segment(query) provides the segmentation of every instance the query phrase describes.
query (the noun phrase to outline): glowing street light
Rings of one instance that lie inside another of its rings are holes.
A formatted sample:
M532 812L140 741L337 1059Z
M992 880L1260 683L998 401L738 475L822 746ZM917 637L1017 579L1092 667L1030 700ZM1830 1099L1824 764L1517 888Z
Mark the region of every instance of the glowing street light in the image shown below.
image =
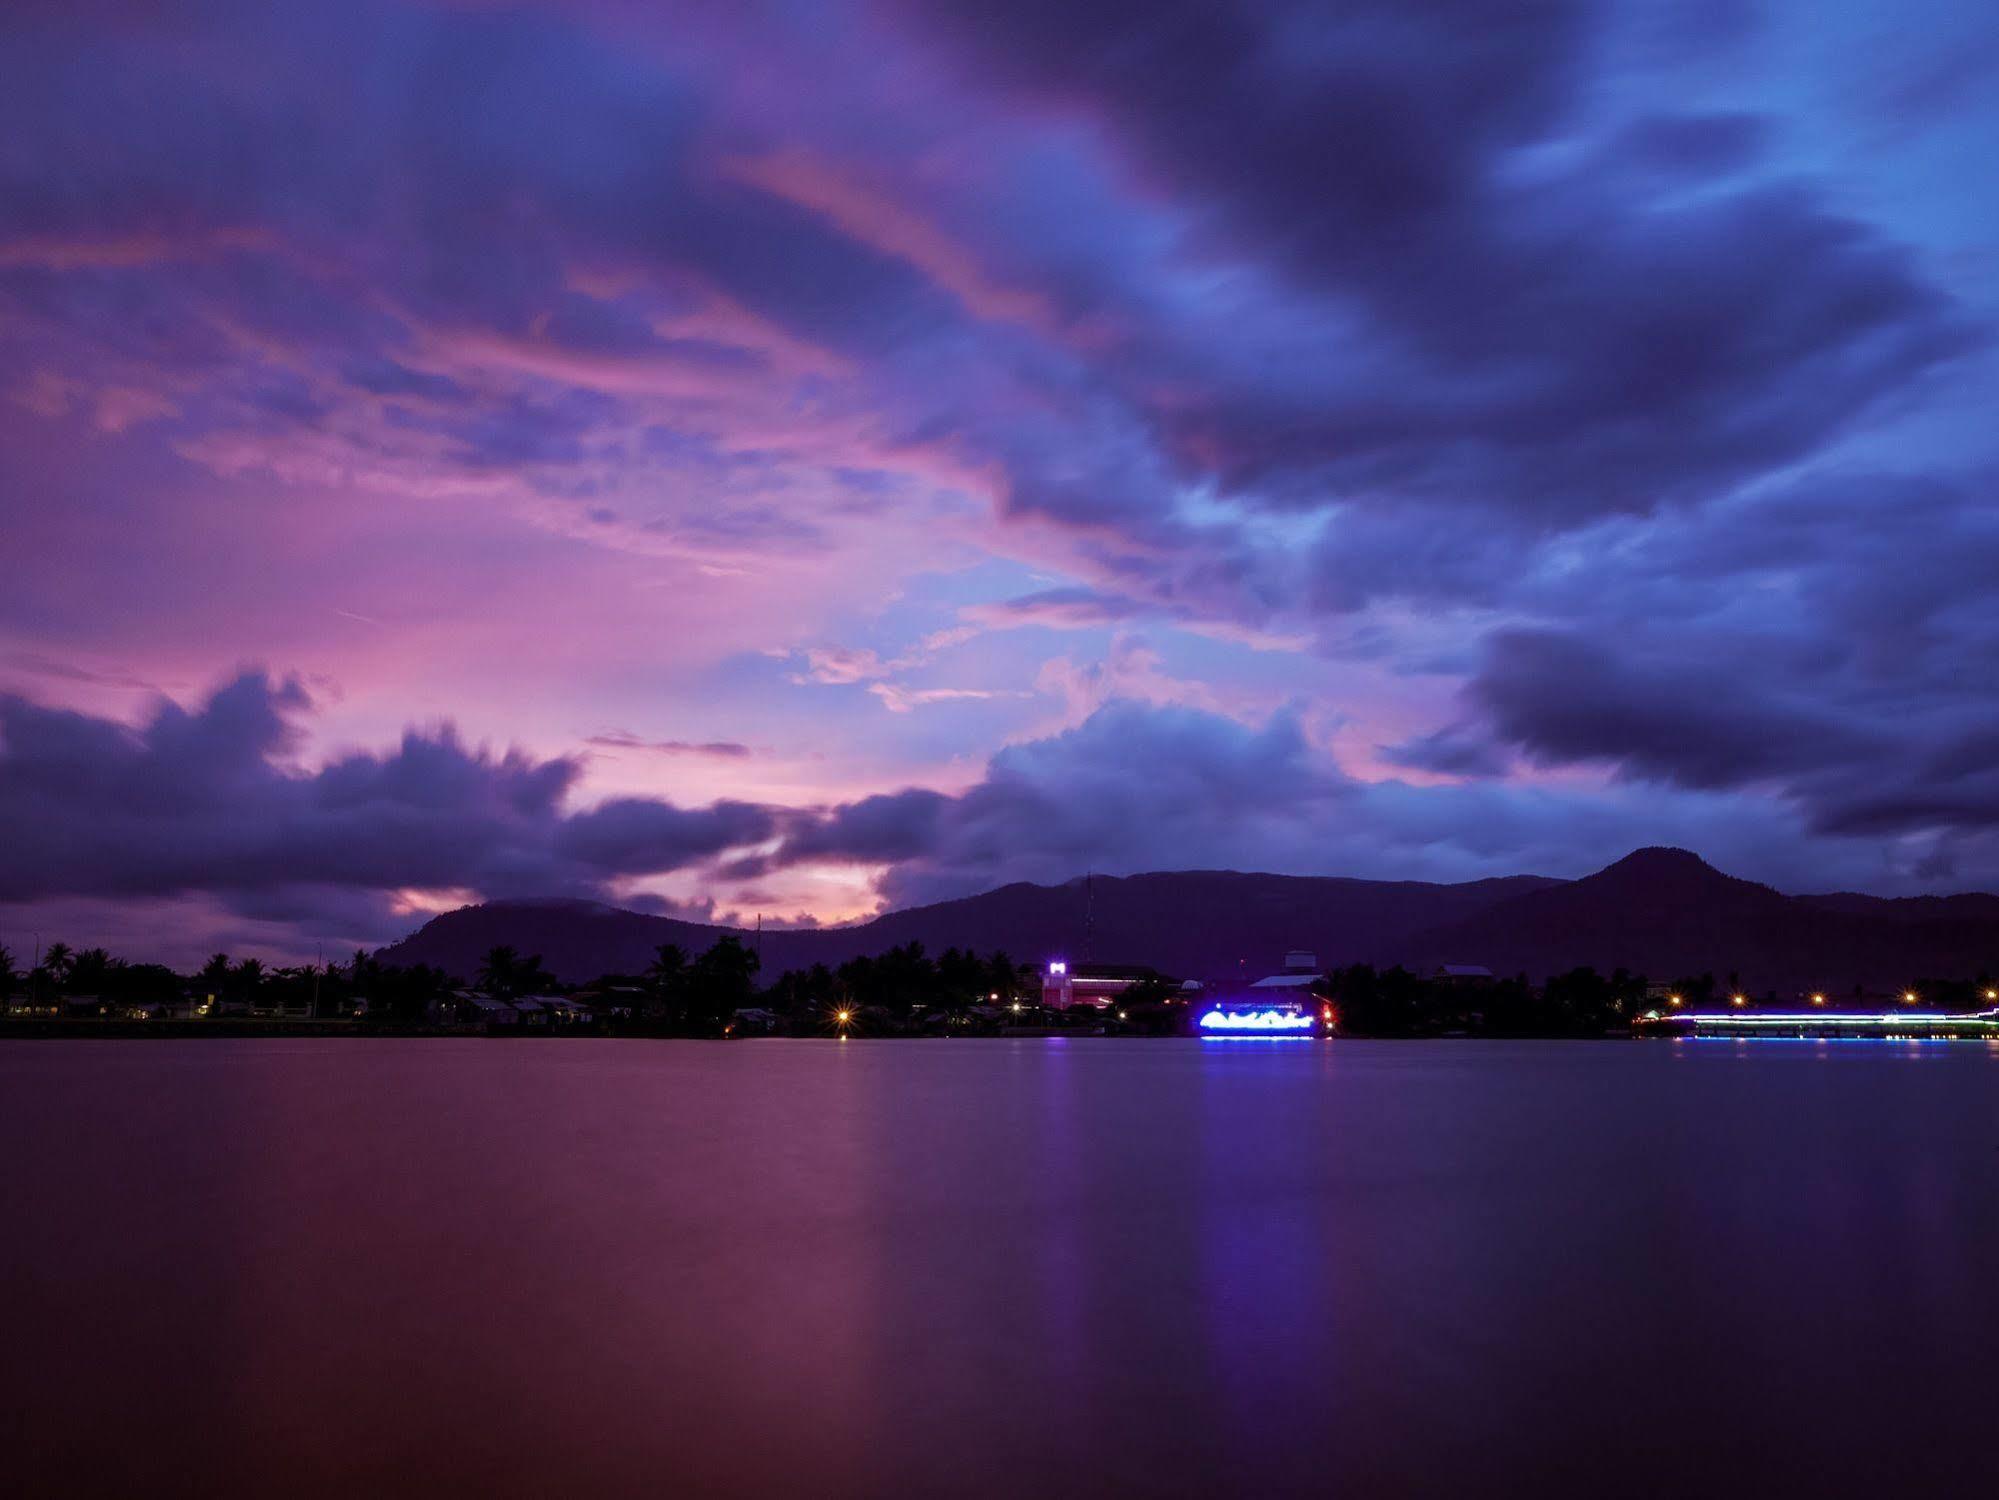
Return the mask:
M1826 1002L1826 998L1823 993L1818 993L1814 992L1810 997L1812 1003L1816 1006L1823 1006Z
M1918 1000L1918 994L1911 990L1903 993L1902 998L1905 1004L1915 1004Z
M1731 1003L1736 1007L1743 1007L1746 1003L1746 997L1741 994L1736 994L1731 997Z
M1676 994L1671 994L1667 997L1671 1006L1678 1007L1683 1005L1682 997Z

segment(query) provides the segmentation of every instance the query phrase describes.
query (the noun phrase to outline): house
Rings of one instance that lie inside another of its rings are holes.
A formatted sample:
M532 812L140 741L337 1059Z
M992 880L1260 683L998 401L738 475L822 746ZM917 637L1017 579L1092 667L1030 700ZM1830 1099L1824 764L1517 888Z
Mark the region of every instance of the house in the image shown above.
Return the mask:
M777 1034L784 1029L784 1018L774 1011L761 1007L743 1007L735 1010L727 1030L728 1034L741 1037L752 1036L768 1036Z
M1248 988L1255 992L1290 992L1296 995L1306 994L1325 979L1325 974L1317 972L1293 973L1288 972L1264 977L1252 983Z
M570 1026L592 1024L596 1019L596 1015L588 1005L567 996L537 996L518 1002L524 1006L531 1005L537 1007L549 1023Z
M1305 950L1292 950L1286 953L1282 971L1254 981L1248 988L1257 995L1272 998L1302 999L1327 977L1319 968L1315 953Z
M512 1003L502 998L480 994L470 994L459 997L460 1014L473 1022L482 1022L489 1028L513 1028L520 1024L522 1016Z
M598 1017L615 1020L627 1020L644 1013L652 997L644 988L634 985L599 985L575 992L571 998L585 1005Z

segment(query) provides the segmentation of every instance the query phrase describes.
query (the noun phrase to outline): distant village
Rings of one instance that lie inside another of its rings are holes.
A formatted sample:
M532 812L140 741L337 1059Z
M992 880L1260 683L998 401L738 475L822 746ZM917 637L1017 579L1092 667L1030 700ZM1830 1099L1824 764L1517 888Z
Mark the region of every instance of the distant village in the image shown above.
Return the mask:
M13 1034L111 1035L324 1034L630 1035L703 1038L1099 1035L1604 1036L1646 1031L1735 1032L1774 1027L1802 1032L1985 1035L1999 1032L1999 989L1990 978L1918 981L1902 991L1749 995L1707 973L1662 982L1626 972L1579 968L1535 982L1472 964L1446 964L1426 973L1361 965L1322 970L1311 951L1292 950L1264 976L1226 986L1179 979L1142 964L1093 964L1054 958L1035 966L954 948L933 958L916 942L841 964L786 971L765 982L754 949L730 935L699 954L663 945L642 972L605 974L585 984L562 984L535 956L495 947L468 980L425 965L393 966L362 950L343 963L272 967L218 953L192 974L54 943L24 968L0 946L0 1013Z

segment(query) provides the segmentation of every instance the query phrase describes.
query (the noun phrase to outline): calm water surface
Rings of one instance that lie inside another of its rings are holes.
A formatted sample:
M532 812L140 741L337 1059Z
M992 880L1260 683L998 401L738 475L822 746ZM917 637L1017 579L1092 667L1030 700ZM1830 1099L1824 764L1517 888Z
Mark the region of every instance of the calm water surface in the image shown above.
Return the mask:
M17 1493L666 1495L1977 1494L1999 1479L1999 1048L1892 1043L514 1042L420 1041L0 1043L0 1344L6 1348L0 1462Z

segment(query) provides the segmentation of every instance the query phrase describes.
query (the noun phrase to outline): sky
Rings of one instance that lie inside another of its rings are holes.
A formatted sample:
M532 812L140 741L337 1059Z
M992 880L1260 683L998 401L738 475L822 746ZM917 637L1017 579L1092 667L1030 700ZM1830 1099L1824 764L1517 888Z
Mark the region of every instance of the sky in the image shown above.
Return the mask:
M1999 347L1999 14L1984 0L1597 3L780 0L379 3L375 0L13 0L0 32L0 944L64 940L187 962L214 948L282 957L380 944L470 899L570 895L707 920L834 922L1017 881L1193 867L1437 880L1588 872L1643 844L1676 844L1785 890L1999 889Z

